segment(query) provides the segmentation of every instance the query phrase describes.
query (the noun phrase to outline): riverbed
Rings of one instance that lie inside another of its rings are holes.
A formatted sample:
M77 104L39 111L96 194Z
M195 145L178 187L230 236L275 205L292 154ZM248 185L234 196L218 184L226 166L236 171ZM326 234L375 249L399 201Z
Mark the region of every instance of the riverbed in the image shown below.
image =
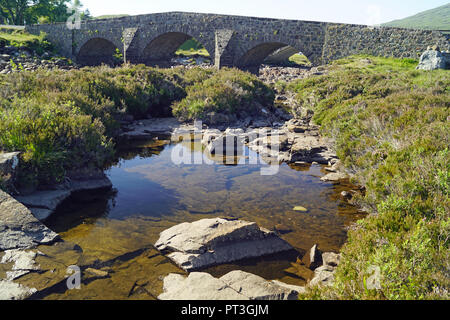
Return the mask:
M94 267L108 274L104 277L90 277L85 273L81 290L64 290L48 293L43 299L155 299L162 291L162 279L171 272L185 274L152 246L159 237L160 232L177 224L215 217L231 218L257 222L259 226L275 231L296 249L291 252L218 266L203 270L215 276L221 276L232 270L242 270L259 275L269 280L277 280L296 285L305 285L308 279L296 270L297 262L314 244L318 244L321 250L338 252L346 240L347 227L364 216L340 197L341 192L355 187L347 183L335 184L319 180L327 173L322 165L280 165L278 175L261 175L261 169L268 166L257 154L246 148L244 154L230 163L215 159L211 163L193 164L178 164L173 162L174 148L180 148L193 159L201 158L202 152L188 139L176 143L164 136L156 136L147 140L129 141L120 144L117 160L104 169L113 184L113 190L77 193L61 204L56 212L44 222L47 226L60 234L64 241L78 245L82 251L80 264ZM258 165L247 160L258 158Z

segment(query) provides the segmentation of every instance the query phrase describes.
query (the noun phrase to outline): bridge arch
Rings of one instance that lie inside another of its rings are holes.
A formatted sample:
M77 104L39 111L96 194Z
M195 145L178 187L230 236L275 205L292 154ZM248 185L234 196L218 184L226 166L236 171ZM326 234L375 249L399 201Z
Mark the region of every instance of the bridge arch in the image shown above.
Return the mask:
M175 53L186 41L195 37L185 32L171 31L159 35L151 40L144 48L141 54L140 60L144 63L148 65L162 64L163 65L170 63L170 60L174 57ZM211 47L206 43L202 43L198 38L194 38L203 45L212 58L213 51Z
M122 50L111 41L100 37L96 37L88 40L81 46L76 57L77 62L82 65L87 66L93 66L103 64L114 65L119 64L123 62L120 57L122 54Z
M263 41L256 43L252 43L241 49L239 54L235 56L234 65L242 69L257 73L261 65L270 60L274 63L281 63L284 59L285 63L294 54L302 52L308 59L312 56L311 52L302 50L306 45L299 43L292 43L292 41L288 41L278 40L272 41Z
M284 43L278 42L265 42L257 45L248 50L245 54L240 57L237 62L240 67L256 67L262 64L266 58L278 50L282 48L288 46Z

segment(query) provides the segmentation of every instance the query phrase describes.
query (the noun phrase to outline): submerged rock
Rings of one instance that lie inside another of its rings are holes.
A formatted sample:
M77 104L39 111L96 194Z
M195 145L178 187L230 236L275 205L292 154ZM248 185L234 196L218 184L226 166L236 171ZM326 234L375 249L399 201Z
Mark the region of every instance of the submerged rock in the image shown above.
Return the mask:
M58 238L58 234L49 229L33 216L31 212L26 207L4 192L0 190L0 251L5 250L23 248L30 248L40 244L48 244L54 241Z
M184 270L189 271L196 270L211 266L249 258L253 258L280 252L287 251L293 249L289 244L280 238L275 233L265 229L259 228L257 224L251 222L235 220L232 221L219 218L213 219L206 219L191 223L184 223L173 227L162 232L159 239L155 245L158 250L172 252L167 256Z
M207 273L193 272L188 277L178 274L170 274L164 280L164 293L157 298L160 300L296 300L299 293L303 293L305 289L301 287L290 285L277 281L268 281L256 275L240 271L233 271L220 278L216 278Z

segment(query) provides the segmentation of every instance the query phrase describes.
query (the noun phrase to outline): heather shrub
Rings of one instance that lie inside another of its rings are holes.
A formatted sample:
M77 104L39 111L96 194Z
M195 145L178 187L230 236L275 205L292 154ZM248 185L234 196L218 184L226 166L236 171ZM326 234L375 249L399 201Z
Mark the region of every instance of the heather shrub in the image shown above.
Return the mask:
M416 62L409 60L356 56L338 61L332 64L328 75L298 81L289 85L287 89L297 93L297 108L308 108L315 112L313 120L321 126L322 133L334 139L338 154L355 181L366 187L366 193L355 200L372 214L350 230L348 242L342 250L343 258L332 287L311 290L305 298L358 299L448 299L450 265L448 236L450 229L449 208L450 174L449 147L450 137L449 113L450 101L450 75L448 71L440 70L429 72L415 70ZM375 267L379 268L381 289L369 290L367 283Z

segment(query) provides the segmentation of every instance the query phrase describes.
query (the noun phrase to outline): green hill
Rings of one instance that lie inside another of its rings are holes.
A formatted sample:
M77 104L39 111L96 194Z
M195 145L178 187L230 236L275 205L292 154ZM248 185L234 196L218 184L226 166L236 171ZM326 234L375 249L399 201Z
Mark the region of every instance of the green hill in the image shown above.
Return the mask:
M442 30L450 30L450 3L443 6L433 9L422 12L410 17L404 18L406 19L396 20L383 24L385 26L407 28L421 29Z

